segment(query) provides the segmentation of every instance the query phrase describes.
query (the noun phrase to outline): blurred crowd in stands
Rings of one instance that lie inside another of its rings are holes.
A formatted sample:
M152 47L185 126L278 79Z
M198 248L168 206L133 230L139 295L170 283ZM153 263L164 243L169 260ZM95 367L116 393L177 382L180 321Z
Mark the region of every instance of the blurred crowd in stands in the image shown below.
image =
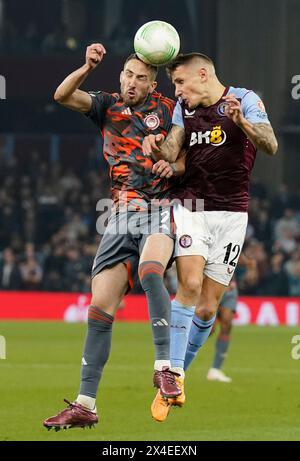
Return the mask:
M35 150L27 154L26 161L21 162L14 154L8 159L0 154L0 290L39 290L85 292L90 292L90 273L94 256L101 238L96 231L96 222L99 214L96 210L97 200L110 196L108 174L104 163L96 149L90 149L82 162L72 165L72 156L69 157L69 164L55 161ZM263 184L253 180L251 187L251 200L249 212L249 222L244 250L245 254L257 262L249 268L238 268L237 275L240 293L244 295L300 296L300 191L292 193L286 184L280 185L274 196L270 195ZM174 291L175 279L171 271L168 275L167 281L170 292ZM137 283L136 291L141 290Z
M71 167L62 167L59 163L51 162L45 157L43 162L37 151L33 151L31 155L27 156L26 163L19 165L16 158L11 158L8 163L1 157L0 188L0 240L1 244L0 283L1 289L18 290L82 291L87 292L90 288L90 280L89 276L93 259L101 237L96 234L95 224L97 219L96 204L99 198L109 196L108 176L104 164L98 161L93 162L95 152L91 151L88 159L82 164L80 174L78 165L76 173Z
M158 18L170 22L175 27L180 27L183 36L181 47L188 40L187 46L192 46L192 38L195 25L193 19L194 9L191 9L186 1L181 2L180 9L186 20L182 21L181 15L174 8L173 0L164 0L164 2L153 2L149 0L144 0L143 5L137 5L136 0L118 0L114 4L107 0L89 0L88 4L83 0L63 0L51 0L51 7L43 7L38 0L27 0L26 4L20 4L19 0L2 0L4 7L1 12L1 2L0 3L0 54L12 55L17 54L34 54L47 55L60 54L67 55L71 53L82 52L89 43L103 41L109 52L115 55L126 55L132 52L133 37L138 28L144 23ZM3 18L1 23L1 13Z
M104 40L110 51L117 55L128 54L132 48L132 39L129 34L126 27L118 31L117 38L111 37L104 37L100 32L97 37L87 35L79 39L68 32L68 28L63 22L59 23L51 30L42 34L39 30L37 23L32 21L27 24L25 29L21 32L19 28L11 21L6 21L0 35L0 53L7 54L32 54L38 52L45 55L58 54L64 54L72 53L84 50L84 48L88 43L92 43L100 39Z

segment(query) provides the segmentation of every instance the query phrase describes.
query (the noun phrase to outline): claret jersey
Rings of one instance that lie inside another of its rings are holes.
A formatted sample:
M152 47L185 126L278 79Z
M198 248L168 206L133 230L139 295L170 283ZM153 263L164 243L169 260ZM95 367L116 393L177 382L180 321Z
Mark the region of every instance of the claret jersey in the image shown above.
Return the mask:
M86 115L100 128L103 139L103 154L109 165L111 181L112 198L117 208L125 206L132 210L137 210L145 209L150 200L164 198L169 188L170 182L164 178L160 178L152 174L153 160L143 154L142 145L143 139L146 135L162 133L165 137L172 125L172 118L175 102L156 92L151 93L141 107L131 108L125 105L120 94L111 94L100 91L88 93L92 96L92 107L90 112Z
M195 110L190 110L183 104L177 103L173 116L173 123L185 129L187 154L186 159L186 170L180 184L175 190L174 197L182 201L187 198L193 205L193 210L196 210L196 199L202 199L205 211L230 211L243 212L247 211L249 198L249 182L256 155L256 148L241 129L225 115L225 102L222 98L214 104L208 107L198 106ZM259 97L252 91L242 88L226 87L223 96L233 93L240 102L244 117L251 123L269 123L268 117L263 104Z

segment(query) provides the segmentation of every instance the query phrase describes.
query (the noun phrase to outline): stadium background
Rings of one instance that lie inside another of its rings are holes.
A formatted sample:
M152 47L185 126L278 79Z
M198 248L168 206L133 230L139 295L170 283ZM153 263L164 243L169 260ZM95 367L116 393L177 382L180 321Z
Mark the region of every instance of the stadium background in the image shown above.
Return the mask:
M300 362L291 359L292 339L299 329L300 319L300 92L292 78L300 74L300 58L298 49L300 22L300 2L296 0L185 0L178 4L171 0L163 2L144 0L141 5L133 0L67 0L37 1L0 0L0 74L6 80L6 95L1 91L0 118L0 317L3 321L0 330L7 342L7 359L0 361L0 366L7 379L2 380L1 397L10 408L16 404L7 390L12 385L17 395L23 392L16 382L32 382L30 373L36 373L41 383L37 401L47 396L53 406L37 409L36 418L42 419L55 406L62 391L50 373L66 373L64 365L68 359L75 379L68 381L67 393L73 392L78 379L78 363L85 326L56 324L4 322L10 319L83 321L89 299L91 263L100 239L94 228L97 218L96 203L100 198L109 197L109 184L106 166L101 156L101 141L96 129L84 117L61 107L53 101L53 92L65 76L83 63L86 45L96 41L103 43L108 51L105 60L83 85L83 89L117 91L119 73L125 57L131 53L134 34L140 25L152 19L166 20L176 27L181 37L183 52L200 51L213 57L221 82L253 89L263 98L279 142L279 153L273 160L262 154L258 155L251 185L251 200L245 252L257 260L257 268L237 272L241 297L236 324L272 325L272 329L246 326L237 329L228 363L244 397L257 399L246 386L251 383L247 372L258 379L262 387L269 386L275 376L278 389L284 388L282 415L288 408L292 419L278 417L278 428L271 430L271 420L278 396L274 389L274 402L270 401L270 414L264 406L262 395L256 414L270 416L262 432L253 412L253 433L236 430L232 432L209 432L209 427L215 428L216 420L208 418L208 430L203 433L189 432L191 439L248 437L299 438L299 434L291 429L293 419L299 412L300 402L286 399L297 382ZM147 324L125 324L118 322L110 372L115 380L127 327L132 339L132 350L128 344L128 361L135 360L137 343L141 348L141 332L145 333L144 349L147 360L140 368L151 373L150 332ZM126 298L119 314L119 320L145 320L146 306L137 283L135 297ZM36 440L47 438L36 426L36 420L32 420L33 429L5 430L0 438ZM135 429L112 433L109 423L95 438L138 439L146 436ZM189 437L181 432L177 437L171 424L172 434L166 429L151 433L153 440ZM159 90L172 97L174 89L161 70L159 76ZM48 340L55 337L58 341L52 356ZM171 273L167 281L170 292L174 292L174 279ZM204 369L201 370L204 392L211 393L203 382ZM54 352L59 350L63 349L58 363ZM258 360L264 350L266 363ZM70 355L69 347L78 352L77 356ZM226 411L227 398L219 406ZM37 350L43 350L43 356L35 357ZM270 366L270 374L262 374L266 367ZM276 328L279 323L288 325ZM143 407L141 401L141 425Z

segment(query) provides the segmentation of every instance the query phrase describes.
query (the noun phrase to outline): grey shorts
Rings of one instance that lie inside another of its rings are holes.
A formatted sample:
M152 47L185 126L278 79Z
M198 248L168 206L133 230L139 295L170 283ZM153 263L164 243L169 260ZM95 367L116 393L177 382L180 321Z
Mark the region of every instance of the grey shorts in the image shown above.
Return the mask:
M227 308L233 311L234 312L236 312L237 307L238 295L238 291L235 287L234 289L225 292L221 300L220 305L219 307L223 308Z
M112 213L110 217L104 234L95 257L92 269L92 278L94 277L104 269L112 267L121 262L126 265L128 273L129 287L133 288L133 280L138 268L139 258L145 244L147 237L154 234L166 234L175 241L174 226L171 207L167 206L160 206L148 212L144 211L135 212L135 211ZM169 264L171 264L172 259L171 257Z

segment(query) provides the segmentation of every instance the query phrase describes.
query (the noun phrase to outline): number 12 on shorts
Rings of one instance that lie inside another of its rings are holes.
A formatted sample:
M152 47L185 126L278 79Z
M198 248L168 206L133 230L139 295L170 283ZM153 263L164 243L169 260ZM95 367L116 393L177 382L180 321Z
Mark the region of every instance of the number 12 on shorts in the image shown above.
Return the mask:
M240 253L241 249L240 245L237 244L233 246L233 243L229 243L228 245L223 248L227 250L226 251L225 256L223 262L224 264L228 264L234 267L236 267L237 263L237 259Z

